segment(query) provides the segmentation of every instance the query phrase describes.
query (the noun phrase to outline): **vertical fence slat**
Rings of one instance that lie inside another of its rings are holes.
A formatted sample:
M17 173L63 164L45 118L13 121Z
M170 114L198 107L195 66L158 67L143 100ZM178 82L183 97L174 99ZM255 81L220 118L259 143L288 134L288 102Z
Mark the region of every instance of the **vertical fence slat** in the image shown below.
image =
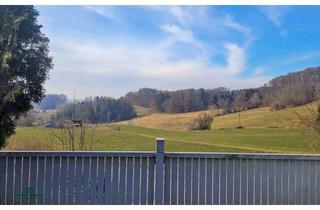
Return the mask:
M303 194L302 199L303 197L302 203L304 204L308 204L309 196L309 160L304 160L302 161L303 167Z
M248 199L247 203L251 205L254 204L254 189L255 177L253 171L254 173L254 168L255 160L253 159L249 159L248 162L248 175L247 173L248 181L248 187L247 191L248 189L247 195Z
M81 204L82 202L82 190L83 186L82 182L83 174L84 167L83 169L84 162L84 158L80 156L78 156L76 161L76 165L75 182L75 194L74 192L75 198L75 203L77 204Z
M14 204L22 204L22 183L21 185L22 177L22 158L20 157L15 157L15 168L14 183Z
M262 178L261 189L261 193L262 197L261 204L265 205L268 204L268 186L269 188L268 181L268 177L269 173L268 168L268 160L262 160Z
M289 164L288 160L283 160L282 163L282 196L283 196L282 200L282 204L288 204L288 199L289 195L288 188L289 182L288 184L289 179L288 181L289 173Z
M59 190L60 182L59 184L60 164L60 157L55 157L54 160L53 170L52 185L52 190L51 203L57 205L58 203L59 194Z
M91 157L83 157L83 164L82 168L83 174L81 182L81 191L79 191L79 193L81 192L81 204L89 204L89 185L91 169Z
M91 204L96 204L97 200L97 157L93 157L91 158L90 173L90 182L89 197L90 201L88 202Z
M205 200L206 196L205 193L206 193L205 189L206 177L206 159L202 158L198 160L200 161L199 171L199 204L203 205L205 204Z
M315 205L316 203L316 192L318 185L317 187L316 176L316 161L312 161L314 160L310 161L310 190L309 188L310 196L310 203L311 205Z
M68 157L61 157L60 177L60 185L59 200L59 204L66 204L67 202L67 194L66 190L67 188L68 164Z
M131 156L127 161L127 177L126 184L127 182L126 199L126 204L133 204L133 169L134 171L133 166L134 160Z
M260 203L261 199L261 190L261 175L262 177L261 170L261 161L260 159L256 159L254 162L254 181L255 179L254 186L254 204L257 205L262 204Z
M30 167L31 157L25 156L23 160L23 168L22 185L22 195L19 196L22 196L22 204L28 204L29 200L29 193L27 192L31 191L30 184L29 179L30 181L30 173L29 175L30 169L29 171ZM10 158L9 159L10 161Z
M97 192L98 190L97 197L97 204L101 204L100 205L104 203L104 189L105 175L104 177L105 169L105 158L103 157L99 157L98 160L98 168L97 185Z
M67 181L67 190L66 188L67 194L67 205L74 204L75 188L75 159L77 158L73 157L68 157L68 163L67 174L68 172Z
M7 173L6 178L7 176L6 189L6 204L12 205L14 202L15 197L14 196L14 179L13 181L14 174L15 170L14 172L15 167L14 162L14 157L8 157L7 160ZM23 203L26 204L27 204L27 200Z
M213 183L213 179L212 162L212 158L207 158L206 163L206 203L207 205L212 204L212 196L213 188L212 190Z
M299 166L300 165L298 161L296 160L295 159L295 164L294 181L295 185L294 186L294 192L295 196L294 200L294 204L298 204L300 202L296 201L298 200L298 177L297 178L298 174Z
M36 204L43 204L44 191L44 183L45 177L44 179L45 173L44 175L45 169L45 158L43 157L38 157L38 168L37 177L36 194L37 192L36 200Z
M240 159L241 165L240 182L240 203L244 205L247 204L247 193L248 193L247 189L248 183L247 176L248 172L247 167L248 167L247 163L248 163L247 159Z
M220 159L220 191L220 204L227 204L227 159Z
M140 156L139 158L135 158L134 163L134 176L133 183L134 181L133 190L133 201L135 205L140 204L140 170L141 166L140 161Z
M32 204L32 205L36 204L37 190L37 172L38 162L37 157L32 157L31 159L30 166L30 170L29 175L30 173L29 181L30 189L32 189L32 191L29 196L28 203L28 204Z
M316 204L319 205L320 203L320 187L317 186L320 185L320 162L318 159L316 162L316 173L317 177L316 178L317 182L316 189Z
M154 204L154 183L155 185L154 179L155 181L154 173L154 169L155 159L153 158L149 158L148 176L148 204Z
M276 195L275 204L279 205L280 203L281 205L282 199L283 197L281 193L282 193L282 160L277 160L275 161L276 163L275 180L276 185L275 188Z
M276 161L274 160L269 160L269 192L269 197L268 195L269 201L267 202L271 205L275 205L276 203L276 196L275 198L276 190L276 179L275 181L276 173L275 175L276 169Z
M77 156L76 160L75 173L75 189L74 193L75 197L75 202L76 204L80 204L82 203L81 196L82 183L82 179L83 173L82 175L83 165L83 158L81 156Z
M241 196L240 198L241 192L240 187L241 181L240 176L241 178L241 167L240 160L238 159L234 159L233 167L234 167L233 185L234 186L233 199L233 204L239 205L241 202Z
M112 185L111 194L111 204L118 204L119 200L119 162L120 158L118 157L113 157L112 166L112 180L111 187Z
M193 158L192 161L192 175L193 179L192 184L192 204L194 205L198 204L199 194L199 175L198 177L199 171L199 159L197 158Z
M220 159L213 159L213 204L216 205L220 204L220 186Z
M312 167L312 160L309 160L309 167L308 174L309 172L308 182L309 186L308 184L308 204L310 205L313 199L312 198L315 192L314 192L312 184L314 179L314 171Z
M171 190L171 158L165 158L165 176L164 181L165 179L164 188L164 204L166 205L170 204Z
M142 166L141 167L141 191L140 189L141 193L141 204L146 204L147 202L147 158L143 157L141 161Z
M296 204L303 204L303 197L302 199L303 193L303 161L301 160L297 160L296 163L297 166L296 171L296 200L295 198Z
M184 202L185 188L185 158L179 158L179 170L178 187L178 203L179 205L183 205L185 201Z
M51 192L52 188L51 184L52 172L52 157L47 156L45 159L45 171L44 194L44 204L50 204L51 202Z
M6 170L7 172L6 165L6 157L2 156L4 157L0 157L0 169L1 167L0 174L0 205L6 204L5 203L5 193L6 189L5 191L6 185Z
M185 177L186 175L185 186L185 204L191 205L189 204L193 203L191 201L191 185L192 179L190 178L192 178L191 174L192 164L192 159L190 158L186 158L186 166L184 167L186 167L185 171L186 169L186 173Z
M307 204L308 202L308 175L309 177L308 169L309 169L307 161L303 160L302 162L301 160L302 168L302 175L301 179L302 185L302 190L301 193L302 191L301 199L302 197L301 203L303 204Z
M107 157L105 163L105 204L110 204L111 202L111 174L112 170L111 172L112 166L112 158Z
M232 159L227 159L226 172L226 204L231 205L233 204L233 200L234 186L233 180L234 176L234 160Z
M295 202L295 171L296 165L294 160L290 160L289 163L289 192L288 190L289 194L288 201L290 204L294 204Z
M171 168L172 172L171 177L171 187L170 185L171 191L171 203L169 204L177 204L177 195L178 179L178 162L177 158L172 158L172 164Z
M127 161L125 157L121 157L120 160L120 175L119 192L119 204L121 205L125 204L126 197L126 185L125 181L126 177L126 161Z
M291 187L293 187L291 179L292 179L292 162L289 158L288 163L288 190L287 188L288 196L288 204L290 204L291 203L292 195L293 188Z

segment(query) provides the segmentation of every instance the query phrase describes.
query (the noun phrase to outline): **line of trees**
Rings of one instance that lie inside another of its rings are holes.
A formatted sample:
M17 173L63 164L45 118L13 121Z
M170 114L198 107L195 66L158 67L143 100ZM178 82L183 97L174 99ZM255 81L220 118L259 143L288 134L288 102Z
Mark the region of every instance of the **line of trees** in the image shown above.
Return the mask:
M315 100L316 98L316 93L320 83L320 67L316 68L310 68L297 72L275 78L270 81L262 87L238 90L232 90L223 87L212 89L188 89L173 91L165 91L147 88L143 88L136 92L129 92L124 98L134 105L149 107L155 112L178 113L197 111L213 108L223 109L226 112L232 112L265 106L270 106L277 103L277 107L283 108L289 106L295 106L305 104Z
M132 105L126 100L122 98L120 99L116 99L108 97L97 97L91 98L86 98L84 102L71 103L63 105L59 107L55 116L53 117L52 122L57 123L61 122L63 120L75 120L75 119L84 121L88 123L106 123L130 119L137 116Z
M47 94L44 98L39 105L40 108L44 110L55 109L60 105L65 104L67 101L67 96L63 94Z

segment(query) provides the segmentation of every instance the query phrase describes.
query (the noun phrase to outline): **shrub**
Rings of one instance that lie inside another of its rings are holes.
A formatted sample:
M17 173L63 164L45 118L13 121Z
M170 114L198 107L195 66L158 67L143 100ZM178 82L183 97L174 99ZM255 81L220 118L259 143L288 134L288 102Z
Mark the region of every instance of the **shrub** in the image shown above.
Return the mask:
M274 101L271 105L270 109L272 110L270 111L276 111L281 110L287 107L282 103L279 101Z
M191 123L190 122L189 130L210 130L213 122L213 114L205 113L201 113L196 118L195 117Z

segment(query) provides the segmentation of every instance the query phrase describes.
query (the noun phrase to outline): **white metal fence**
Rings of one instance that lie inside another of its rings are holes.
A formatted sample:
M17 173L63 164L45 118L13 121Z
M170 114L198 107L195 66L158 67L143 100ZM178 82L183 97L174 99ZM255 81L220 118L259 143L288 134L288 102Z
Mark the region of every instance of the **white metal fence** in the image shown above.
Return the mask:
M320 204L320 189L318 185L320 181L320 156L316 155L235 154L205 153L164 153L164 139L158 139L156 152L0 152L0 204Z

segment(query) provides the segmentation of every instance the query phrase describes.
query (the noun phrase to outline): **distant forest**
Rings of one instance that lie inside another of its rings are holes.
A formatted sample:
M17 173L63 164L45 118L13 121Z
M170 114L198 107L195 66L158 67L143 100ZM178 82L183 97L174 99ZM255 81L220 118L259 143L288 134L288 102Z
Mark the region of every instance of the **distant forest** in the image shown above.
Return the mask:
M50 94L46 95L44 99L43 99L39 105L40 108L44 110L54 109L58 108L58 106L66 103L67 101L67 96L63 94L57 95L59 94Z
M131 119L132 118L137 116L132 105L124 99L115 99L108 97L98 97L90 98L92 97L84 99L86 100L82 102L73 103L69 103L59 107L55 116L53 117L52 122L58 123L62 120L67 119L67 120L76 119L85 121L88 123L105 123Z
M174 91L166 91L147 88L143 88L136 92L128 92L123 98L125 99L134 105L148 107L154 112L179 113L204 110L210 108L223 109L225 113L238 111L265 106L273 106L276 110L290 106L295 106L305 104L315 100L320 89L320 67L315 68L309 68L305 70L274 78L262 87L237 90L231 90L227 88L221 87L213 89L186 89Z

